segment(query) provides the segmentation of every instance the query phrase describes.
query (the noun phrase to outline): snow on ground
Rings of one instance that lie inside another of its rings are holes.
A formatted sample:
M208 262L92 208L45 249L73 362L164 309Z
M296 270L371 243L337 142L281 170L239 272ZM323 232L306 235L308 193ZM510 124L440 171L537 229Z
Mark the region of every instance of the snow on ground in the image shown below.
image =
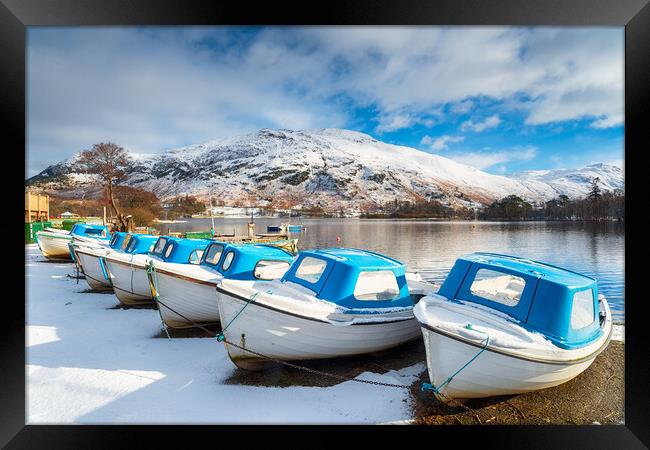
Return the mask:
M121 423L126 424L167 423L407 423L413 416L408 390L376 386L349 381L329 387L311 387L295 386L282 388L223 384L237 370L228 357L223 345L211 338L156 338L161 329L158 311L151 309L112 309L119 304L112 294L86 293L87 283L67 276L74 273L72 263L46 263L35 244L26 247L26 273L27 319L26 330L27 424L61 423ZM382 374L366 372L357 378L407 385L412 384L427 367L423 362L400 370Z
M611 339L615 341L619 341L624 342L625 340L625 329L624 325L615 325L617 324L613 325L612 337Z
M228 357L222 344L211 338L157 338L161 330L158 312L152 309L113 309L119 304L112 294L85 293L88 287L85 281L67 277L74 272L72 263L46 263L35 244L26 247L27 324L26 328L27 424L59 423L322 423L408 423L414 418L408 390L369 385L350 381L326 388L297 386L281 388L224 384L236 369ZM423 362L400 370L382 374L365 372L357 378L409 385L427 368ZM613 340L624 340L624 325L614 325Z

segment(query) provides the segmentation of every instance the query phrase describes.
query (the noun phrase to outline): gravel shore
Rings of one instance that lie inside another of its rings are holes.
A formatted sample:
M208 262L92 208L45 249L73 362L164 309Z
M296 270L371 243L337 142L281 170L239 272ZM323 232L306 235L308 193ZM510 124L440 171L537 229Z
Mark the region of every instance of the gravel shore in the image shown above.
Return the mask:
M453 407L442 404L429 392L422 392L419 388L421 382L428 382L427 372L421 374L421 379L413 385L411 391L414 402L415 416L414 424L546 424L624 424L624 342L611 341L606 350L601 353L587 370L571 381L556 387L514 396L505 396L486 399L465 400L464 404L475 411L468 411L459 406Z

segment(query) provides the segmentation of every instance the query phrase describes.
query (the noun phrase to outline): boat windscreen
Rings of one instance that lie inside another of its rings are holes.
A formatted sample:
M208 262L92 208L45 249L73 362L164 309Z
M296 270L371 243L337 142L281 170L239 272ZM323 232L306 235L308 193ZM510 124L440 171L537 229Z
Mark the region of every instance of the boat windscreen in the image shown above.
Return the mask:
M320 279L327 266L327 262L321 259L307 256L302 261L297 269L295 273L295 277L303 280L309 283L316 284Z
M395 274L390 270L377 270L375 271L363 271L358 276L354 291L354 297L358 300L383 301L388 300L392 300L399 297L400 291Z
M103 229L88 228L84 230L84 234L94 236L103 236L104 234L104 229Z
M167 242L167 239L160 237L162 238L159 238L155 245L152 253L157 254L161 254Z
M126 251L126 249L128 246L132 238L132 236L131 234L127 234L124 239L121 245L121 249L122 251Z
M216 265L220 258L224 248L224 246L220 244L211 244L208 248L204 259L205 263L212 265Z
M525 282L523 278L495 270L481 268L476 274L470 289L471 293L476 296L512 307L516 306L519 302L525 286Z

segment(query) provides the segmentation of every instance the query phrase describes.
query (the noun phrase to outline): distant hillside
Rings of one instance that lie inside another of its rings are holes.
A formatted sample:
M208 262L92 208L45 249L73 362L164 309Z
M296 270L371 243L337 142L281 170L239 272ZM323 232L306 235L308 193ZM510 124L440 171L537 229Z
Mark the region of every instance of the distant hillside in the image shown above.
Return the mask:
M320 207L326 210L355 210L366 209L395 200L435 199L448 206L480 206L511 194L516 194L532 202L542 202L561 194L576 197L586 194L592 177L599 176L604 190L624 187L622 170L615 166L598 164L574 170L536 171L521 173L511 177L493 175L443 157L408 147L384 143L362 133L338 129L299 131L263 129L259 132L177 149L157 154L133 154L134 166L128 174L125 184L154 192L162 199L184 194L206 197L210 191L214 198L232 204L301 208ZM77 196L99 194L101 188L94 176L81 173L76 163L78 154L26 180L28 184L71 197Z

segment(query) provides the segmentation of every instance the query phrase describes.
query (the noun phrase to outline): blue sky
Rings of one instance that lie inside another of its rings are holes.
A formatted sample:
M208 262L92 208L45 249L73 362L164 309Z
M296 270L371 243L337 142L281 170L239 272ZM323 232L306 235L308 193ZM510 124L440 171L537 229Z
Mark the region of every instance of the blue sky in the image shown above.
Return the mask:
M98 142L111 140L132 151L150 153L269 128L306 129L336 127L363 131L378 139L445 156L498 175L526 170L581 167L594 162L623 163L623 68L624 28L478 27L363 27L118 27L72 28L32 27L28 28L28 130L27 177Z

